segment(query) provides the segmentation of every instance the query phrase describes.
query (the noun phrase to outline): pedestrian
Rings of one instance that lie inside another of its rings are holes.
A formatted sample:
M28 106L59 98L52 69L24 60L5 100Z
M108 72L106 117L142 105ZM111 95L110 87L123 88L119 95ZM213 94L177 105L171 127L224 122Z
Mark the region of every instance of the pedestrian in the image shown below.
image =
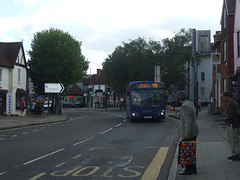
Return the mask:
M230 160L240 160L240 150L239 131L239 126L238 109L238 104L233 100L231 94L228 92L226 91L222 93L222 100L226 102L227 103L226 112L226 117L225 117L221 119L227 123L228 139L231 148L232 154L233 155L227 158Z
M21 116L23 116L23 114L25 107L25 103L24 98L21 98L20 102L20 106Z
M187 100L188 95L184 92L179 92L177 95L177 97L178 101L182 104L181 107L177 108L173 108L172 106L168 105L165 107L171 111L175 111L180 113L180 138L180 142L187 140L188 141L196 141L199 130L196 120L196 109L194 105L191 101ZM188 175L195 174L197 173L196 164L192 163L194 164L187 164L186 163L184 172L179 173L179 175Z
M198 97L198 109L200 113L201 111L202 99L201 101L200 97Z
M31 112L34 113L35 105L36 104L35 101L32 101L31 104Z

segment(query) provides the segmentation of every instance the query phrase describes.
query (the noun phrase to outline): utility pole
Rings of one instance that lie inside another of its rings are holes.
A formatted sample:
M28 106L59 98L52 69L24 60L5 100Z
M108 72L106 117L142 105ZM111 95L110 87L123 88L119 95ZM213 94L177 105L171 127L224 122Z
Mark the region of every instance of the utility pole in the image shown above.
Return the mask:
M196 55L196 29L193 29L192 32L193 33L192 38L192 60L193 72L194 88L194 102L196 109L196 116L198 116L198 67Z

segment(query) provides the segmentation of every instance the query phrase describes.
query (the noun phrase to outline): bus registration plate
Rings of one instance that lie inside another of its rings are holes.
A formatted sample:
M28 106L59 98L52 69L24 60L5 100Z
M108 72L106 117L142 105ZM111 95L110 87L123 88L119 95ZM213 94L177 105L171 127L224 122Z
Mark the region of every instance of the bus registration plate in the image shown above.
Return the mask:
M144 119L151 119L153 117L151 116L144 116Z

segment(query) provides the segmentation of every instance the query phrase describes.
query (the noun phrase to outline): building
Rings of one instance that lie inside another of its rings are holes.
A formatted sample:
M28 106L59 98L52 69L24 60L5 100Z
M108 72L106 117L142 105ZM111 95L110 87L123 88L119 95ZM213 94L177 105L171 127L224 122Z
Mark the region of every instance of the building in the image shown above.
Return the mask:
M20 101L21 98L24 98L26 102L27 100L27 68L25 55L23 46L22 42L12 42L10 43L0 42L0 115L6 115L4 114L12 115L12 114L16 115L20 115L21 113L19 109ZM26 111L23 112L26 113Z
M89 76L85 78L84 77L82 82L84 87L84 102L89 106L98 108L102 108L105 107L106 102L109 97L106 100L107 94L107 88L106 79L103 74L101 70L102 69L97 69L97 74L89 75Z
M236 0L235 14L234 27L234 32L233 36L234 40L234 72L236 73L237 70L240 66L240 0Z
M215 111L219 111L219 110L223 111L223 109L221 109L222 105L221 96L222 92L227 91L231 91L232 78L234 74L234 59L233 36L234 30L235 4L235 0L224 0L223 3L221 19L220 23L221 25L221 31L216 32L214 36L214 43L212 47L212 52L215 53L219 53L220 57L220 63L218 64L214 64L213 67L213 84L212 91L213 89L212 98L212 110Z
M74 105L72 104L76 102L84 104L84 93L82 89L83 89L83 85L82 83L78 83L76 84L75 84L71 87L67 93L67 95L63 97L62 102L64 107L71 107Z
M211 31L209 30L198 30L196 33L196 49L198 61L197 66L197 70L196 75L197 73L198 91L198 97L200 97L203 103L207 103L211 101L210 96L212 89L212 72L211 51ZM194 101L194 81L193 66L190 66L190 71L189 98L193 103Z

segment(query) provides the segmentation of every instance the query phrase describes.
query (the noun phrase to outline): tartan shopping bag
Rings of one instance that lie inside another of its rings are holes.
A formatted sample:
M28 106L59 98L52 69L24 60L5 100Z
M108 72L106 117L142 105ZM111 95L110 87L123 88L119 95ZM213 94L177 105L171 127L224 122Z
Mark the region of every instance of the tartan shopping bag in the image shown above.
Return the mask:
M196 164L196 141L181 141L179 144L179 150L178 163L184 165Z

